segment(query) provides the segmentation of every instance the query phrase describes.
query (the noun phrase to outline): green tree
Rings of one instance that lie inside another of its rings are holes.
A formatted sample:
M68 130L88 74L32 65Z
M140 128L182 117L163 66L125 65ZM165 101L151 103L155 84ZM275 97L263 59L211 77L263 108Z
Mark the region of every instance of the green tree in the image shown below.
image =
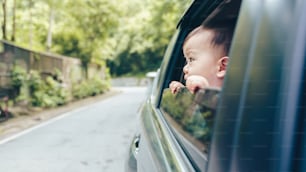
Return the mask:
M15 22L7 24L7 31L15 36L15 40L16 44L21 46L39 51L48 51L81 59L84 69L86 75L89 62L104 66L106 59L111 71L115 75L123 75L129 73L143 73L158 68L164 53L166 47L175 28L179 18L191 0L181 1L183 0L131 0L127 1L123 0L65 0L61 1L49 0L31 0L27 1L16 1L15 7ZM7 1L8 13L12 14L14 9L13 0ZM15 32L13 28L16 28Z
M3 0L2 3L2 8L3 12L2 16L3 14L2 29L2 36L5 41L7 38L7 32L6 34L7 30L7 23L6 25L7 21L6 23L7 19L6 20L7 12L7 5L6 0Z
M60 10L63 5L64 1L58 1L50 0L46 0L46 2L49 8L48 23L48 29L46 43L46 50L49 52L52 46L52 36L53 28L56 12Z
M190 3L190 1L172 0L168 0L166 1L137 1L138 5L132 4L127 7L128 11L125 12L129 14L131 10L136 12L132 14L133 17L124 18L128 22L121 22L121 23L118 35L118 41L120 45L117 49L115 58L107 61L113 75L123 75L129 73L144 73L152 70L156 70L159 66L166 48L176 27L177 23L183 12Z
M12 18L12 28L11 41L14 42L15 40L16 26L16 0L13 0L12 15L13 15Z
M111 41L106 38L110 37L116 33L116 29L118 24L118 20L120 12L116 7L116 1L109 1L93 0L89 1L77 0L74 1L70 0L66 5L66 12L69 17L64 26L62 30L58 31L54 39L55 48L53 49L58 53L63 54L69 56L73 56L81 59L83 65L85 70L86 76L87 74L88 63L95 63L101 65L105 64L104 62L107 57L102 56L108 54L103 52L108 50L100 49L102 48L109 48L105 44ZM64 27L68 28L70 29L65 29ZM72 41L72 43L68 42Z

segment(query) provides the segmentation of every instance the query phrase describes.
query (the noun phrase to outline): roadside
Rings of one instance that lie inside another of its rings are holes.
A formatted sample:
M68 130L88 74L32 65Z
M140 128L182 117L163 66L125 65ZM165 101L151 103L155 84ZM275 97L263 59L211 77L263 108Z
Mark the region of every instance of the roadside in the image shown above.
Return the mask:
M32 110L30 114L20 114L16 117L10 118L6 121L0 123L0 140L4 139L8 137L21 131L34 126L42 122L46 121L50 119L77 108L102 100L120 93L120 90L118 90L114 88L111 89L111 90L103 94L97 96L91 97L73 102L67 104L63 106L42 111L40 110ZM15 109L16 112L19 109Z
M112 86L117 86L121 87L130 86L146 86L148 83L148 79L146 78L127 77L120 77L116 78L112 78L111 83Z

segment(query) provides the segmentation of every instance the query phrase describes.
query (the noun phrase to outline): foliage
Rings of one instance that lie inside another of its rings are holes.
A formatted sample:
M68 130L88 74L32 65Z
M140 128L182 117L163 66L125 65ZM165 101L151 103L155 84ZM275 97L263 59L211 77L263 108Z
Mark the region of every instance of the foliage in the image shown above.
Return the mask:
M71 90L63 86L61 82L61 73L57 70L55 76L47 76L44 80L38 71L33 70L28 73L22 68L19 66L15 66L12 72L12 82L14 87L19 90L18 93L17 101L26 100L30 100L31 105L46 108L59 106L64 104L71 100L72 97L78 99L96 95L101 94L108 90L110 86L109 84L109 80L102 80L98 75L92 78L84 81L79 84L75 84ZM30 91L20 92L20 88L23 88L23 90L27 89ZM28 92L30 94L25 94Z
M117 22L119 11L116 7L116 3L112 1L103 1L99 0L87 1L77 0L79 1L68 1L66 5L70 7L66 9L66 13L69 13L69 19L68 23L62 26L70 29L68 30L64 28L59 31L56 36L54 45L61 48L53 49L58 53L63 54L69 56L80 58L84 67L86 73L87 72L88 64L93 62L99 65L104 61L106 57L103 57L103 50L100 49L107 42L107 38L116 31ZM72 26L75 29L71 29Z
M168 113L171 114L171 117L178 121L182 121L184 117L184 114L186 111L190 106L192 103L193 97L192 93L191 95L188 90L184 88L185 89L182 89L176 94L171 93L170 89L168 89L164 90L163 96L162 100L163 100L161 105L164 110Z
M210 143L211 134L213 125L215 111L207 106L198 104L195 100L198 95L191 94L189 90L185 87L180 89L178 93L174 94L173 95L169 89L164 90L163 95L161 106L168 116L172 118L183 130L191 136L200 141L206 145Z
M77 57L82 53L83 49L81 44L82 37L80 32L79 34L76 30L75 32L70 30L71 31L63 31L54 34L53 39L54 46L53 47L53 51L60 53L58 54L63 54L67 56L73 57Z
M15 65L13 68L12 73L12 78L11 76L12 81L12 85L17 92L19 92L21 87L25 84L27 78L27 74L26 70L19 66Z
M73 90L72 93L74 98L79 99L84 98L90 96L94 96L103 93L108 90L110 86L106 80L102 80L98 77L95 77L87 80L85 80L78 84L74 84L72 90Z
M32 97L31 102L33 106L46 107L55 107L59 105L65 104L67 101L69 96L66 89L65 88L61 86L60 82L59 82L55 80L50 76L48 76L37 88L37 90L34 90L33 93Z
M148 1L139 5L137 10L133 7L136 12L133 17L127 19L128 23L123 21L119 31L118 40L120 46L116 50L116 55L114 59L108 60L108 64L111 70L111 74L115 76L125 75L127 73L135 74L140 72L145 73L157 69L160 65L166 47L169 42L178 22L179 18L189 3L185 1L177 0L170 0L166 1Z
M28 79L29 85L30 95L34 95L35 91L40 90L43 83L43 79L42 81L40 74L39 75L38 71L36 71L32 70L31 72L30 70L30 74L29 81Z
M48 0L33 0L29 1L16 1L16 23L15 44L38 51L44 51L49 48L48 38L52 38L51 52L74 57L82 60L85 72L87 71L88 63L105 64L106 60L112 75L124 75L128 73L143 73L154 70L160 65L164 52L178 21L186 7L190 4L191 0L157 0L153 1L147 0L131 0L127 1L121 0L92 0L88 1L80 0L64 0L60 1ZM13 31L13 23L12 18L8 17L7 22L7 34L11 35ZM13 6L12 1L7 1L7 14L12 14ZM0 12L1 17L4 14Z
M54 77L48 76L45 80L43 79L42 78L38 72L39 71L34 71L30 71L28 79L28 83L31 101L32 106L47 107L53 107L67 103L69 99L69 93L67 89L63 87L60 80L59 80L55 78L59 78L55 76Z

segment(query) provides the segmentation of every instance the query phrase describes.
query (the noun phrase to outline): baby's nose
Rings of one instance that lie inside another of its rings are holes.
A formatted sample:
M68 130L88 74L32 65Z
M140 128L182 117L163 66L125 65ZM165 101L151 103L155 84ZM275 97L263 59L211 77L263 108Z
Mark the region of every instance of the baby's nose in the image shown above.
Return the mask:
M189 67L188 69L188 64L187 64L183 67L183 71L185 74L188 73Z

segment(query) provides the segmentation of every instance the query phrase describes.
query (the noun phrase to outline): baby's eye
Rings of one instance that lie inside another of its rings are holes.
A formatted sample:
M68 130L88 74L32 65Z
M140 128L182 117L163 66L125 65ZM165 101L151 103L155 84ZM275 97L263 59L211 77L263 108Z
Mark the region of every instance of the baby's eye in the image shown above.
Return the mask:
M191 57L190 57L188 58L187 59L188 63L190 63L194 61L195 59Z

